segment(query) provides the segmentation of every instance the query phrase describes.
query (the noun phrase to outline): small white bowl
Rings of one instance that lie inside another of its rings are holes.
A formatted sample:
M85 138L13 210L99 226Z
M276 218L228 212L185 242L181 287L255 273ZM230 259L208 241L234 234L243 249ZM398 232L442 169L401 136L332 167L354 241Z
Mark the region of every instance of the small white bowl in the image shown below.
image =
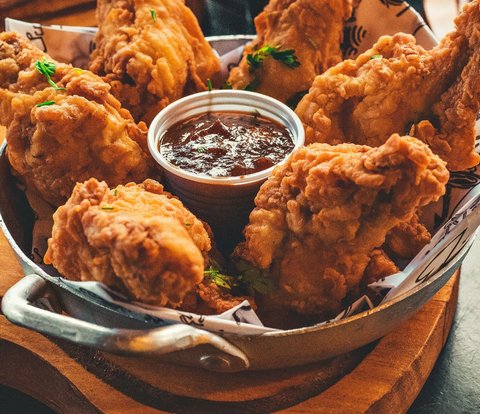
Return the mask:
M153 120L148 131L148 146L151 154L161 167L169 190L175 195L196 215L210 224L217 238L222 242L229 238L232 243L238 239L253 207L253 200L261 185L271 174L275 166L252 174L232 177L213 177L190 172L177 167L163 158L159 149L159 143L165 131L175 124L207 112L233 112L254 113L277 122L284 126L291 132L295 145L294 149L304 145L304 128L299 118L289 107L277 100L254 92L235 90L216 90L187 96L164 108Z

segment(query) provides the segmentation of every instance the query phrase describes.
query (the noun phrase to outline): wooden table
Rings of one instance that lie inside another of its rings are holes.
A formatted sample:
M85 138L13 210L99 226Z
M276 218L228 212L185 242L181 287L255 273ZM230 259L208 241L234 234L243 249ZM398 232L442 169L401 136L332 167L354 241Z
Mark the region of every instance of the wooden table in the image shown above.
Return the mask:
M105 354L53 339L11 324L0 315L0 383L17 389L36 398L60 413L93 413L98 411L107 413L202 412L261 412L283 410L289 413L354 413L367 412L376 413L404 413L412 403L425 382L447 338L454 315L458 292L459 280L458 274L412 319L374 345L372 350L368 348L325 362L298 368L255 373L215 374L202 370L176 366L163 362L122 357ZM10 286L22 276L22 270L4 237L0 234L0 261L2 268L0 279L0 299Z
M216 374L201 370L176 366L163 362L114 356L73 345L13 325L0 315L0 383L24 392L60 413L93 413L98 411L107 413L202 412L266 412L282 410L289 413L358 413L362 412L381 413L402 413L409 408L426 381L448 336L455 311L458 294L459 278L457 274L417 315L374 345L328 361L297 368L254 373ZM9 287L23 276L22 269L4 236L0 233L0 262L2 266L0 277L0 300ZM0 127L0 141L5 129Z
M450 331L458 295L458 274L412 319L368 349L327 362L294 369L262 373L247 373L223 375L174 366L164 363L122 358L91 351L54 340L11 324L0 315L0 383L22 390L59 412L105 412L109 413L154 412L245 412L246 406L250 412L281 410L289 413L332 412L346 413L367 412L379 413L405 412L414 400L432 369ZM49 1L9 2L0 0L0 21L6 16L51 23L94 25L94 1L77 0L66 2L58 0ZM0 299L9 287L22 276L22 271L4 237L0 234L0 261L2 268L0 279ZM336 381L336 376L342 371L351 371ZM203 390L203 397L199 398L199 390Z

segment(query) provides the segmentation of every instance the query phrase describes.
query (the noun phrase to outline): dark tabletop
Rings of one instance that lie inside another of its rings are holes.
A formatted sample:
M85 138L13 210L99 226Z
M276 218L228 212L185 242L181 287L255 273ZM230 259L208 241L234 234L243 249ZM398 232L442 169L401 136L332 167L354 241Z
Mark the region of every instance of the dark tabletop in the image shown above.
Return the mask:
M472 413L480 413L480 238L477 231L477 237L462 267L461 274L459 298L456 314L448 340L430 376L420 394L411 408L408 414L433 413L437 414Z

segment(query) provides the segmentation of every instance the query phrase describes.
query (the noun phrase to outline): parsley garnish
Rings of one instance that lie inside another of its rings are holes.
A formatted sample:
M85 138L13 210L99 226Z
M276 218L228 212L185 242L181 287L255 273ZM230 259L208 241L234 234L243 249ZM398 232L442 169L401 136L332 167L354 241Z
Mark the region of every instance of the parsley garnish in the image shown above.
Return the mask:
M104 205L100 208L102 208L102 210L113 210L114 208L114 206L110 205Z
M45 58L41 59L43 60L38 60L35 65L38 72L46 77L48 83L56 90L65 90L65 88L60 88L51 78L51 77L55 72L56 68L55 63L45 61Z
M279 61L290 68L294 69L300 65L300 63L297 59L294 49L289 49L281 50L277 47L272 47L267 44L253 53L247 55L247 62L250 66L250 71L252 72L261 67L265 59L269 57Z
M118 194L118 190L116 187L114 190L114 196L117 196Z
M212 91L213 87L212 88L212 83L210 79L207 79L207 83L208 91Z
M239 261L235 263L237 271L241 274L238 277L238 279L244 286L249 287L254 290L262 294L266 294L274 288L274 284L272 280L268 271L256 268L244 261Z
M210 265L208 269L204 271L204 275L209 278L211 282L216 284L221 287L231 290L236 288L251 295L253 290L262 294L266 294L273 289L274 285L268 271L256 268L244 261L239 261L235 263L236 268L240 275L236 277L224 274L221 272L220 267L215 261L210 259Z
M265 60L270 57L282 63L292 69L293 69L301 65L296 56L294 49L288 49L282 50L278 47L273 47L266 45L256 51L247 55L246 59L249 66L250 73L253 73L260 68ZM255 76L252 81L243 89L249 91L255 91L260 84L260 80Z
M227 81L226 81L224 86L223 89L233 89L233 86L231 82Z
M380 54L374 54L376 55L372 55L370 58L370 60L375 59L380 59L384 57Z
M37 107L48 106L55 104L55 102L50 100L48 101L46 101L36 104Z
M208 150L204 147L198 147L197 150L197 152L204 153L208 152L206 151Z
M150 9L150 14L153 21L156 22L157 18L156 11L154 9Z
M231 276L226 275L221 273L220 270L213 266L210 266L209 269L204 271L204 275L210 279L214 283L219 286L230 290L237 285L235 279Z

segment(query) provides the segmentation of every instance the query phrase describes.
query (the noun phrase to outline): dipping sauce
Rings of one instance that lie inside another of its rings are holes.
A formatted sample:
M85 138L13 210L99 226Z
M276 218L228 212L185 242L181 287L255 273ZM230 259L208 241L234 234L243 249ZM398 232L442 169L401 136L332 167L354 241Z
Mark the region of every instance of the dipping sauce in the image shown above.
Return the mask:
M230 112L209 112L177 123L164 132L159 144L160 153L166 160L177 167L187 171L214 177L230 177L250 174L264 170L282 161L294 148L294 143L292 135L289 130L279 123L254 113Z

